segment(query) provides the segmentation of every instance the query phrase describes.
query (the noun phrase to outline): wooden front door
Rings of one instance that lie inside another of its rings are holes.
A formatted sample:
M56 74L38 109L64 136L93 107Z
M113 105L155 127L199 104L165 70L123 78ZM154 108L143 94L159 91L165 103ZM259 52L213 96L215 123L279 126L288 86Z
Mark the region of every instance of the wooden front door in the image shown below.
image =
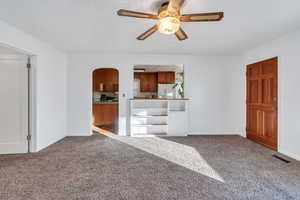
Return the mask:
M278 109L278 85L277 87L278 79L278 57L266 60L256 63L247 66L247 126L246 130L247 134L247 138L271 148L277 150L277 125L278 117L277 113Z

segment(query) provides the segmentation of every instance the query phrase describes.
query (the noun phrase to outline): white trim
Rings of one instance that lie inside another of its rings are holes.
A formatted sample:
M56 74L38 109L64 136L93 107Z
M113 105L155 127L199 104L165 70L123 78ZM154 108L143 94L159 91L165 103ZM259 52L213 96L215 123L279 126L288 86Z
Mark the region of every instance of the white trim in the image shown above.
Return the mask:
M19 144L13 143L1 143L0 147L0 151L2 155L5 154L26 154L28 150L27 146L27 142L25 140L26 144L22 143L24 144L17 143Z
M282 154L292 158L298 161L300 161L300 156L293 153L292 153L282 150L277 151Z
M26 70L26 79L31 78L25 82L30 81L29 85L26 86L26 108L27 112L30 114L29 119L27 113L26 120L26 128L28 131L28 124L30 124L31 132L30 131L31 136L31 140L29 148L29 150L27 144L28 144L26 139L26 150L20 147L10 143L6 144L0 144L4 146L0 149L3 154L17 154L26 152L27 154L28 150L31 152L37 152L36 139L36 106L35 99L36 101L35 92L35 88L36 84L35 79L35 74L32 69L29 71L30 75L30 77L28 76L27 71L27 66L28 62L27 61L28 57L32 58L33 61L34 59L34 65L36 62L36 58L32 56L19 53L14 49L16 48L9 47L12 49L16 51L18 53L14 54L4 54L0 55L0 60L4 62L8 61L11 62L11 61L20 62ZM1 47L5 47L7 46L0 43ZM27 93L27 89L31 90L29 94ZM30 98L30 102L28 102L28 94L29 96L30 94L29 100ZM30 105L29 108L31 110L28 110L28 105Z
M36 89L37 85L36 80L37 60L37 56L29 56L30 58L31 63L30 74L30 98L30 122L30 131L31 137L30 148L30 152L38 152L37 139L37 112L36 93Z
M1 54L0 56L0 60L10 60L23 61L27 61L28 55L14 54Z
M31 52L18 48L15 47L7 44L5 43L0 42L0 46L6 48L10 49L10 50L14 51L18 54L22 55L31 56L33 55Z
M4 54L0 55L0 59L2 60L6 60L27 61L27 60L29 56L31 60L30 79L30 85L28 85L30 92L30 102L28 102L30 105L30 111L29 109L30 114L30 118L28 119L31 127L31 140L29 148L30 153L31 152L38 152L37 141L37 134L36 129L37 123L36 110L37 112L36 103L36 86L37 88L36 79L37 58L38 57L31 53L31 52L23 50L5 43L0 43L0 46L3 47L8 48L16 52L16 54Z

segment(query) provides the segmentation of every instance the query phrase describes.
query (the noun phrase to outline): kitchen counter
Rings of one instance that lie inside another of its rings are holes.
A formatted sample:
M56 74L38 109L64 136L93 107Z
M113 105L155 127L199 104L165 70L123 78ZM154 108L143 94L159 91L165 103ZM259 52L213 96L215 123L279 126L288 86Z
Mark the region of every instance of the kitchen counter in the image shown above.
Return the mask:
M101 104L119 104L119 102L93 102L94 106L96 103L96 105Z
M130 132L131 136L155 136L159 135L176 136L188 136L188 107L189 99L185 98L134 98L130 100L130 113L131 117L130 124Z
M153 101L158 100L164 100L168 101L173 100L190 100L187 98L140 98L136 97L138 98L132 98L128 100L155 100Z

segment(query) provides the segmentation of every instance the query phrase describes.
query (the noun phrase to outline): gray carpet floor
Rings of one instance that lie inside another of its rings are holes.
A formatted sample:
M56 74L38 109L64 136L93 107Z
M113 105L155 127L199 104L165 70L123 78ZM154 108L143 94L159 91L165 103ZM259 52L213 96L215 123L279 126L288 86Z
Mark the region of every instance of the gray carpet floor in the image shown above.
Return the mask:
M276 152L238 136L197 136L181 137L139 138L120 137L113 135L97 135L90 137L68 137L44 150L38 153L23 155L8 155L0 156L0 200L23 200L88 200L92 199L115 200L206 200L231 199L238 200L247 199L277 200L300 199L300 163L288 158L292 163L285 163L271 156Z

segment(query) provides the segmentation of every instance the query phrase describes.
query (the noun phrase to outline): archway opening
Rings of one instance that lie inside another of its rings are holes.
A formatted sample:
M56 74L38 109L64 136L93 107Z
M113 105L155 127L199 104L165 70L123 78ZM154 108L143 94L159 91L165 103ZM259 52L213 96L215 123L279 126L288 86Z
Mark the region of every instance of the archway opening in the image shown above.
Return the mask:
M119 109L119 73L117 69L109 68L101 68L93 71L93 107L92 105L93 113L92 121L93 129L94 133L98 133L103 134L109 133L118 134Z

